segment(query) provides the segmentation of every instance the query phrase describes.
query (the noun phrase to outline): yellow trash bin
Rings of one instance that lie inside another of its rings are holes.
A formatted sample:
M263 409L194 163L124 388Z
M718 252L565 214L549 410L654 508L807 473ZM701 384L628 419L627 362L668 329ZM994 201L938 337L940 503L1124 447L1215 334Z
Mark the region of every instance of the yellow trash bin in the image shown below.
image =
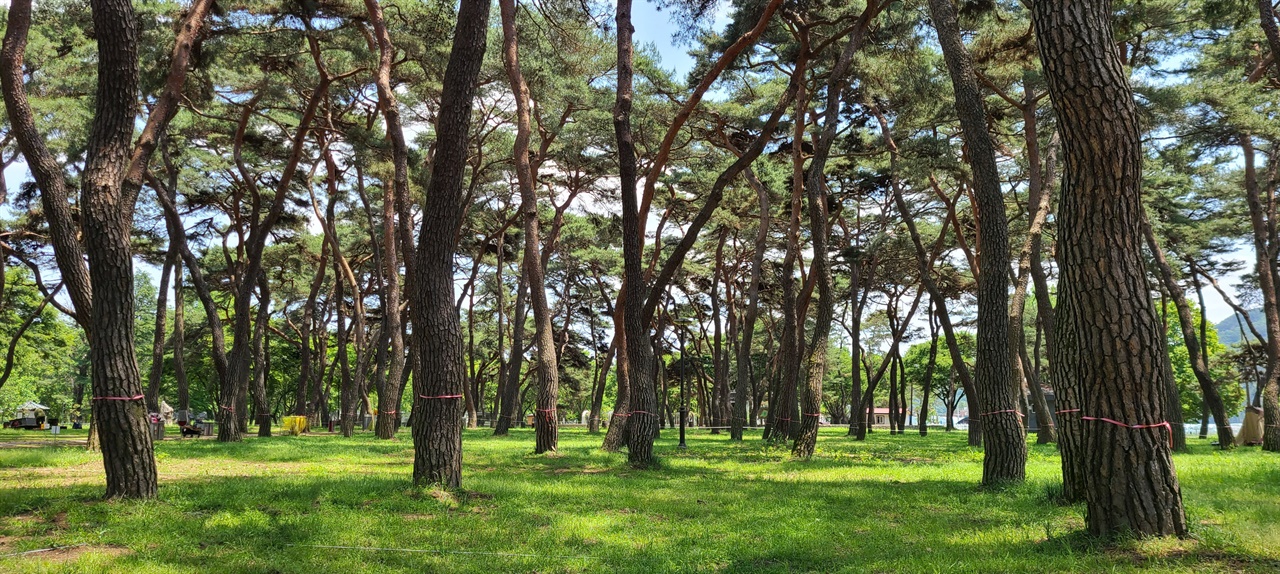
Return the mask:
M303 416L288 416L286 417L282 417L282 425L286 431L292 435L297 436L309 430L307 417Z

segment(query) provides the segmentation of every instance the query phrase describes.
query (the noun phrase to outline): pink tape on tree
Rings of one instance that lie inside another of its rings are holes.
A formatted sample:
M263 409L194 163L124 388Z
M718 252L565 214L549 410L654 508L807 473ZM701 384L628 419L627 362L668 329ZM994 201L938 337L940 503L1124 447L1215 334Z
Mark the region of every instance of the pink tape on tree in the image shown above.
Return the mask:
M1075 408L1073 409L1067 409L1055 411L1055 414L1061 414L1075 412L1080 412L1081 410L1082 409Z
M128 397L115 397L111 396L97 397L92 397L92 400L109 400L130 401L143 399L145 395L139 394L139 395Z
M1168 441L1171 449L1173 445L1173 441L1172 428L1170 423L1165 421L1158 423L1132 425L1112 419L1101 417L1082 416L1081 420L1097 421L1104 422L1121 427L1133 429L1150 429L1164 427L1168 432Z
M1020 418L1024 416L1020 411L1012 409L1008 409L1010 410L1005 410L982 413L979 416L980 418L985 416L998 414L1009 413L1017 414Z
M461 394L457 394L453 395L442 395L436 396L418 395L419 398L426 399L452 399L461 398L464 396Z

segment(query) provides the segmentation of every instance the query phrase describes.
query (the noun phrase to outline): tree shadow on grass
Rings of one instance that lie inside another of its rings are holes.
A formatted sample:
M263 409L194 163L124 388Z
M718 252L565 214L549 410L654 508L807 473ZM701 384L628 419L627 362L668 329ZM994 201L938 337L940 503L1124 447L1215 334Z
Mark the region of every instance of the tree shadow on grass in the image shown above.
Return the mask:
M910 435L859 442L824 435L819 458L803 463L752 442L734 443L694 432L688 452L675 451L672 439L658 441L664 464L661 470L637 471L625 467L625 455L599 452L597 436L568 436L559 457L529 455L532 435L490 441L469 432L463 484L474 496L438 497L409 483L410 446L361 438L289 442L292 437L166 449L168 464L211 465L260 464L269 474L250 476L198 475L163 481L158 501L99 502L100 487L0 488L0 515L35 512L41 520L62 514L64 526L25 529L29 545L87 543L128 547L132 553L107 558L111 571L124 569L311 572L323 571L559 572L760 571L1053 571L1226 569L1227 564L1274 564L1275 555L1242 551L1229 543L1183 548L1095 548L1077 539L1083 525L1079 507L1056 507L1044 496L1045 478L993 493L976 486L980 465L937 462L953 440L938 440L945 446L913 445ZM915 452L914 461L893 458Z

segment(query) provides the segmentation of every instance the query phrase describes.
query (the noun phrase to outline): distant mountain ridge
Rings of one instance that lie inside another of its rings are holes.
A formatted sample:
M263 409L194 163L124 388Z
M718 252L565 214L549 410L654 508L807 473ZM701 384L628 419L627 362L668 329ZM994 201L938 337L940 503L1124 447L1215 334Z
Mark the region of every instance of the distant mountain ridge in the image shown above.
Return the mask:
M1250 341L1254 339L1253 334L1249 330L1248 324L1238 312L1215 325L1218 333L1219 342L1225 345L1231 345L1240 342L1243 335L1247 334ZM1248 318L1258 330L1262 336L1267 337L1266 319L1263 309L1248 310Z

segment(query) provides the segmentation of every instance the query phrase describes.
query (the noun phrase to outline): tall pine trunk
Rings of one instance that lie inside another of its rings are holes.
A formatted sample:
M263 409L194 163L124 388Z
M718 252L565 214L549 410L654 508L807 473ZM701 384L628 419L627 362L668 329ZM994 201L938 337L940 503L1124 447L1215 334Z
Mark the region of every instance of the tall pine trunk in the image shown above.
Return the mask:
M1058 221L1059 295L1056 322L1057 348L1052 360L1055 380L1077 380L1080 398L1072 407L1081 422L1081 448L1063 464L1077 466L1083 478L1089 531L1096 535L1183 535L1187 530L1180 489L1170 454L1166 412L1167 375L1161 367L1166 345L1147 282L1140 238L1142 155L1136 103L1112 33L1110 1L1100 0L1065 2L1038 0L1031 4L1034 27L1051 98L1059 121L1065 161Z
M382 250L384 280L382 305L384 317L384 327L390 346L388 372L378 398L378 419L375 432L379 438L392 439L398 426L402 381L406 358L404 337L400 311L401 302L399 253L396 229L396 204L399 199L408 195L408 150L403 131L397 99L391 84L391 70L395 56L395 50L383 17L383 11L377 0L364 0L379 45L379 68L375 76L380 105L386 125L387 137L391 144L394 170L392 186L384 186L382 204L383 231Z
M529 89L519 64L515 0L499 0L503 34L503 60L515 102L517 131L513 147L513 153L524 231L523 269L528 279L529 298L534 317L539 391L536 404L535 454L556 450L558 442L557 402L559 393L558 368L551 315L546 294L545 271L542 266L540 229L537 200L534 189L534 173L530 160L531 118Z
M1270 451L1280 451L1280 402L1277 398L1280 381L1280 304L1277 300L1276 282L1277 270L1275 266L1277 252L1280 248L1273 233L1274 223L1266 221L1269 214L1264 206L1256 166L1255 150L1249 135L1243 133L1240 137L1245 171L1245 184L1252 225L1256 260L1256 274L1262 294L1267 328L1266 345L1267 364L1265 377L1256 394L1262 398L1262 405L1258 405L1256 396L1253 406L1262 406L1264 415L1263 449Z
M412 282L413 343L417 348L415 374L418 393L414 402L412 431L415 448L413 477L416 485L438 485L452 489L460 487L461 477L461 424L465 379L459 318L454 305L453 262L458 240L456 232L462 220L464 191L463 180L467 157L473 98L486 45L490 4L488 0L461 0L452 48L444 76L436 129L436 141L416 257L415 278Z
M1027 450L1023 426L1019 417L1017 385L1013 375L1008 318L1009 258L1008 231L993 144L987 128L986 112L971 59L962 39L955 7L951 0L930 0L930 10L955 93L955 107L958 113L974 182L978 220L980 257L978 271L977 318L977 351L974 385L980 407L979 418L984 438L983 485L1024 481Z
M642 276L641 264L643 240L637 193L637 159L631 124L631 116L634 91L633 87L634 27L631 20L632 0L617 0L615 17L617 54L616 97L613 112L613 119L619 165L620 192L622 203L623 247L624 257L624 321L626 354L629 370L629 420L626 425L629 463L638 468L654 465L653 443L658 427L657 399L654 376L654 357L642 311L647 295Z

